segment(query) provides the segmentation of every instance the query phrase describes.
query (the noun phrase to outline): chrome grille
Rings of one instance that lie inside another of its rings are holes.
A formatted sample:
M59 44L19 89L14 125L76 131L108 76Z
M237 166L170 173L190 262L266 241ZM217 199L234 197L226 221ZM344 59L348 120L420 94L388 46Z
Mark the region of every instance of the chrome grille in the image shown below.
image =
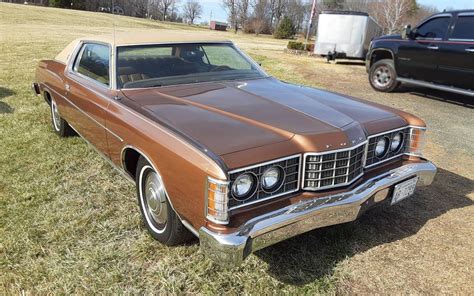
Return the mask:
M229 208L232 209L264 200L276 197L299 190L299 180L300 162L301 156L297 155L275 160L254 166L236 170L230 172L230 188L238 176L244 173L252 173L256 176L259 183L255 192L251 197L244 201L235 200L231 195L229 198ZM280 166L285 171L285 178L281 187L274 192L269 193L264 191L260 183L261 177L265 170L272 166Z
M355 147L350 148L333 152L321 153L309 153L305 154L303 184L303 189L312 190L318 190L347 185L353 182L363 174L364 158L366 145L363 143Z
M368 137L368 143L367 154L366 167L370 167L377 164L402 156L409 149L411 134L411 127L406 127L408 128L403 128L399 129L386 133L376 135ZM396 134L400 133L402 131L403 139L402 148L397 151L389 151L382 157L377 157L375 154L375 148L378 141L382 138L387 137L391 141Z

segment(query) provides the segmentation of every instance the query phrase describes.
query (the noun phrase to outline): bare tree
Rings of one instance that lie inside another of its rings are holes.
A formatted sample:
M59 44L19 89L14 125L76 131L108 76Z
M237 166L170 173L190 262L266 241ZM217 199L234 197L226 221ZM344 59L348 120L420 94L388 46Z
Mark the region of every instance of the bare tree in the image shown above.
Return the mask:
M270 4L268 0L252 0L251 5L253 9L253 16L258 18L261 19L265 19L269 16L270 8L269 4Z
M303 28L304 21L308 19L311 12L311 4L303 1L301 0L287 0L285 4L285 9L284 13L286 17L287 16L290 17L297 31L301 31Z
M240 0L238 1L237 2L237 15L239 23L242 28L244 27L248 19L249 15L249 0Z
M222 4L227 11L228 13L228 17L231 24L234 29L234 32L237 33L238 29L239 22L238 13L238 1L240 0L223 0Z
M392 34L400 29L403 25L403 23L413 11L416 7L416 1L412 0L384 0L382 1L378 1L373 3L372 14L379 24L383 27L386 34Z
M434 14L439 12L439 11L436 7L432 6L420 5L416 11L416 13L412 14L405 20L405 24L409 24L414 25L418 24L420 21Z
M283 12L283 7L286 1L284 0L270 0L270 10L271 8L270 15L270 22L271 26L276 28L282 16Z
M148 11L148 0L137 0L133 1L130 1L128 4L133 13L130 14L133 16L143 18L147 17Z
M186 19L192 24L194 24L194 20L202 15L203 10L201 5L198 1L194 0L187 0L183 8L183 14Z
M344 11L345 10L352 11L369 12L369 3L371 2L375 2L372 0L352 0L350 1L345 1L343 4Z
M157 4L159 12L163 21L167 20L170 14L170 11L174 9L175 6L178 1L176 0L158 0L158 2Z

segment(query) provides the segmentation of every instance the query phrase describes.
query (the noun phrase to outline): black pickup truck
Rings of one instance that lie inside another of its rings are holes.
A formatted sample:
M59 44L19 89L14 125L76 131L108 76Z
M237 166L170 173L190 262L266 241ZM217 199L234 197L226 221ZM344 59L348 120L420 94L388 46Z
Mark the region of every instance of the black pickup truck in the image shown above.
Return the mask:
M387 92L394 91L401 83L405 83L467 95L474 96L474 10L444 12L433 15L423 21L412 30L409 24L400 35L383 36L372 40L366 60L366 65L371 86L378 91Z

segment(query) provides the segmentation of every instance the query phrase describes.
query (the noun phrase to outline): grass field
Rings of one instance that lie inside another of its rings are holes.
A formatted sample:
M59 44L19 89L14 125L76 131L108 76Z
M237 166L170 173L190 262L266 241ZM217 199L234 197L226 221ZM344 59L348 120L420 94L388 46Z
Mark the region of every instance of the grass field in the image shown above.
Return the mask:
M133 293L154 292L218 294L353 294L375 293L380 294L474 294L474 116L472 99L441 93L409 88L394 94L377 93L370 89L363 65L352 63L326 64L324 60L283 54L285 42L269 38L215 32L231 39L263 65L269 73L284 80L323 88L400 108L423 117L430 127L425 155L439 166L438 176L431 187L420 189L414 197L394 207L375 210L356 222L314 231L262 250L249 257L245 264L234 270L224 270L202 256L197 240L185 246L169 248L156 242L147 234L141 221L133 187L118 174L78 137L62 140L53 134L46 104L31 93L30 84L34 78L34 69L40 59L53 57L73 38L112 31L112 16L104 14L23 6L0 3L0 294ZM197 34L210 32L201 28L122 17L115 17L117 30L193 30Z

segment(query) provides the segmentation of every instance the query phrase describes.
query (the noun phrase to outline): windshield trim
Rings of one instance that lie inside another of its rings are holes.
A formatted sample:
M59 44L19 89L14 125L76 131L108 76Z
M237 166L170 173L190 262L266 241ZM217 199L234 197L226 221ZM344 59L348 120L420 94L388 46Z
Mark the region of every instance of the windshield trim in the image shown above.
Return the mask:
M120 88L121 91L143 90L170 88L171 87L188 86L193 85L212 84L221 83L238 82L242 82L254 80L266 79L273 78L273 77L268 75L266 76L252 78L240 79L229 79L217 81L212 81L196 82L190 83L176 84L170 85L156 86L148 87L126 88Z
M205 41L195 42L191 41L189 42L159 42L131 44L119 45L115 45L114 56L114 72L117 73L118 57L118 49L121 47L151 46L156 45L170 45L182 44L211 45L215 44L216 45L222 44L229 45L235 50L262 75L262 77L250 78L234 79L230 79L218 81L209 81L188 83L167 85L163 86L146 87L140 88L124 88L123 86L116 89L121 90L146 89L157 88L171 87L183 85L191 85L207 83L214 83L234 81L242 81L258 79L264 79L272 77L266 73L263 68L248 55L239 48L231 41Z

